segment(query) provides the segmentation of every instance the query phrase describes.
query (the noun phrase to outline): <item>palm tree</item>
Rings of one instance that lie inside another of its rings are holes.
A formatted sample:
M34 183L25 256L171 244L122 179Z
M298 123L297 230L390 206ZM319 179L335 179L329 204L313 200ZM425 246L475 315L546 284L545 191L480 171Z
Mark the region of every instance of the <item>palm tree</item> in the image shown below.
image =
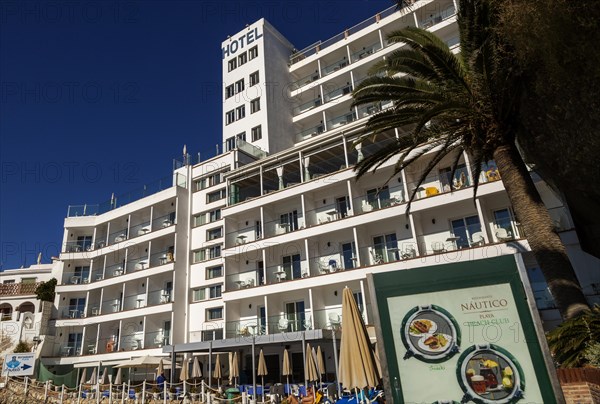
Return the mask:
M571 318L589 307L560 238L540 197L517 147L519 137L526 136L520 124L520 94L519 71L509 48L495 32L494 25L497 21L497 11L488 0L460 0L459 27L461 39L461 54L455 55L443 41L428 31L411 27L392 32L388 38L391 42L408 44L374 66L368 79L364 80L354 91L354 105L360 105L392 101L394 106L368 119L366 137L401 127L403 132L395 141L359 162L355 168L358 178L377 169L387 161L395 160L393 176L415 162L425 153L431 152L433 157L419 178L417 188L444 157L450 155L453 160L452 178L463 150L471 155L474 163L474 195L476 195L482 164L493 159L496 163L515 212L520 219L532 250L543 272L552 295L563 318ZM416 190L411 194L407 212L416 194Z

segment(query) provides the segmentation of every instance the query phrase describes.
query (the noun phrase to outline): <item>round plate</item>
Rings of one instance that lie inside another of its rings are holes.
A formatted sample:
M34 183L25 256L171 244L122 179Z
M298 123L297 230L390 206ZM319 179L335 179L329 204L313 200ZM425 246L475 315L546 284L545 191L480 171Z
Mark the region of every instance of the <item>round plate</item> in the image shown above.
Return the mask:
M419 348L427 352L436 353L442 353L448 350L452 345L452 336L445 334L436 334L438 335L442 335L446 340L446 344L434 349L424 343L427 339L435 334L428 334L423 336L418 340L417 344Z
M410 325L409 326L409 334L412 336L416 336L418 337L429 334L432 334L436 332L438 327L436 322L432 320L414 319L416 320L411 321ZM429 328L426 332L412 332L411 328L416 321L428 321L431 325Z

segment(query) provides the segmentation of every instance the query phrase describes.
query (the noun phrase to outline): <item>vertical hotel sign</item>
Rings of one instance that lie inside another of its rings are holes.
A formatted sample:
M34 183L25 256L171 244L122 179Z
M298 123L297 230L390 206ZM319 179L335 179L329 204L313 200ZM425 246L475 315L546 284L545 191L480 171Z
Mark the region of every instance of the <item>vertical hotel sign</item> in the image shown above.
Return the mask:
M514 257L509 256L497 258L372 275L371 288L378 307L381 333L383 340L389 385L395 403L469 403L488 404L533 403L548 404L556 402L545 360L526 300L525 293Z

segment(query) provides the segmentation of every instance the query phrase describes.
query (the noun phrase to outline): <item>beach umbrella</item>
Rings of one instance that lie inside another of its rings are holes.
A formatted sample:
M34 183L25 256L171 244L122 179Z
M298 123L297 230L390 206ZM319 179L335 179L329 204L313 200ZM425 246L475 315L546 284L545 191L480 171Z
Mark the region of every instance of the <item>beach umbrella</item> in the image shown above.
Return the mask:
M312 350L309 343L307 343L306 351L305 368L305 379L309 382L314 382L319 379L318 373L313 355L312 354Z
M284 349L283 357L282 374L282 375L286 376L288 387L289 389L289 376L293 374L292 369L289 358L289 354L287 349Z
M212 376L218 380L218 387L220 390L220 380L222 377L221 369L220 356L218 353L216 356L215 364L215 368Z
M381 364L377 347L377 343L374 343L373 346L373 350L375 362L377 369L379 375L382 375Z
M97 380L97 370L95 366L92 373L92 374L89 381L89 384L93 384L92 385L96 384Z
M100 379L99 384L108 384L108 369L106 366L103 371L102 375Z
M87 377L87 369L85 368L83 368L83 371L81 375L80 381L80 385L83 384L84 384L88 381L86 379Z
M257 374L261 376L262 392L262 400L264 403L264 376L269 374L266 365L266 364L264 356L263 351L261 348L259 355Z
M358 309L351 289L345 287L343 291L342 304L342 332L340 348L339 377L339 381L345 387L349 389L361 389L369 387L376 387L379 383L379 376L376 365L368 334L360 313Z
M189 380L189 359L184 359L183 361L181 370L180 375L180 381L185 382L188 378Z
M322 349L321 351L321 346L318 346L316 356L316 363L318 371L320 377L319 378L320 383L322 383L322 375L325 374L325 362L323 356Z
M236 377L237 378L239 378L239 368L237 350L233 355L231 371L230 372L230 376L233 380L235 386Z
M198 359L197 355L194 359L192 369L192 378L198 378L202 377L202 373L200 365Z
M122 370L123 369L119 368L116 375L114 383L117 385L123 384L122 383Z

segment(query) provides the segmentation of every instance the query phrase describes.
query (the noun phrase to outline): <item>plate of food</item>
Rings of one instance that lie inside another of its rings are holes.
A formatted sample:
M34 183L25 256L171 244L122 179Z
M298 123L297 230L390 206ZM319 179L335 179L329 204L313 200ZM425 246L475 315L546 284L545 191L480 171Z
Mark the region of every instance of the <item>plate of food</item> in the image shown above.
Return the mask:
M412 321L409 327L409 334L412 336L422 336L427 334L431 334L435 333L438 327L436 322L428 319L420 318L422 319L416 319Z
M444 352L452 346L452 336L446 334L440 333L434 333L425 335L417 341L418 347L424 351L428 352L437 353Z

